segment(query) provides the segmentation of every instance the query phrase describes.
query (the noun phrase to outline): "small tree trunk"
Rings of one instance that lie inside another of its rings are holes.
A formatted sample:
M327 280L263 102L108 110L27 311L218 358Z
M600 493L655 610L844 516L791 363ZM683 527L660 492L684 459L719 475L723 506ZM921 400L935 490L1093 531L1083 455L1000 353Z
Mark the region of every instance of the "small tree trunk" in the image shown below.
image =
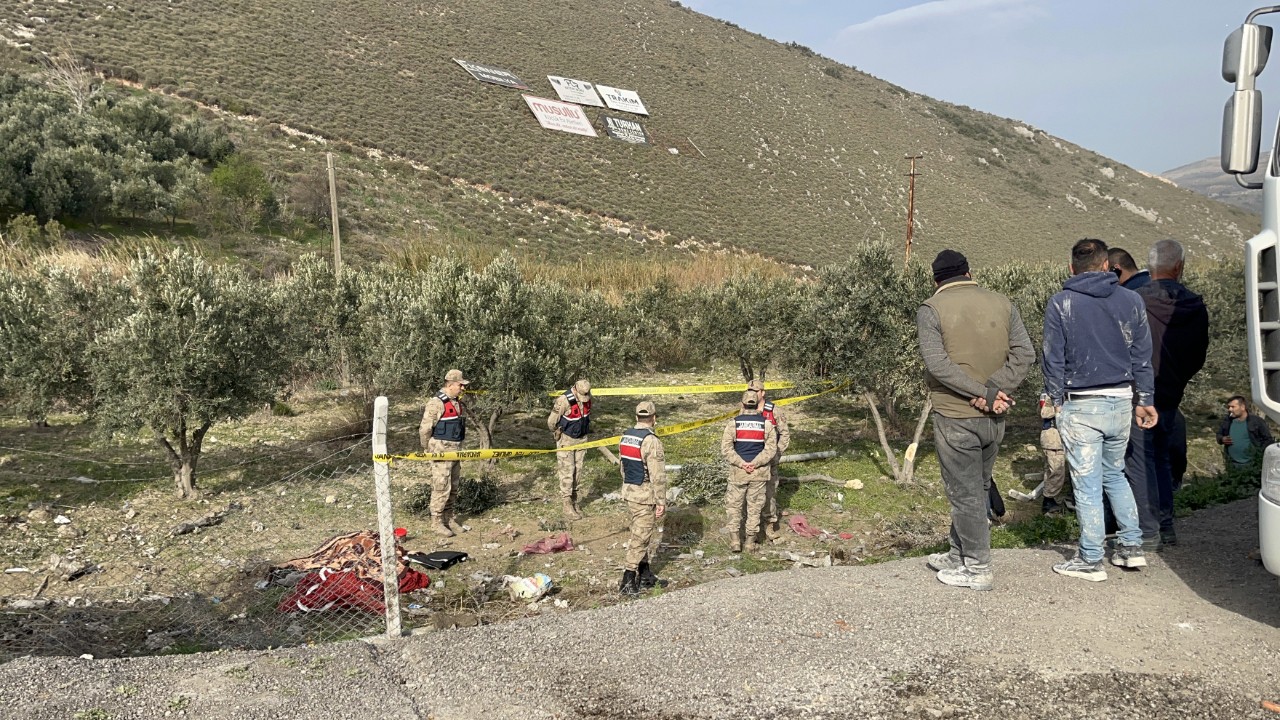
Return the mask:
M919 444L932 409L931 398L927 398L922 408L913 437L912 442L907 452L904 456L904 461L902 469L902 477L898 479L904 483L913 483Z
M871 412L881 446L884 451L892 473L896 481L901 479L901 471L895 453L889 444L882 419L878 407L876 398L871 392L864 392L863 396Z
M753 379L754 375L752 366L745 357L739 357L740 365L740 369L744 378L744 382L748 383Z
M199 496L196 486L197 466L201 452L202 441L212 423L207 422L187 436L185 420L179 426L176 433L177 449L161 431L153 430L157 441L168 455L175 482L176 493L180 499L193 499Z

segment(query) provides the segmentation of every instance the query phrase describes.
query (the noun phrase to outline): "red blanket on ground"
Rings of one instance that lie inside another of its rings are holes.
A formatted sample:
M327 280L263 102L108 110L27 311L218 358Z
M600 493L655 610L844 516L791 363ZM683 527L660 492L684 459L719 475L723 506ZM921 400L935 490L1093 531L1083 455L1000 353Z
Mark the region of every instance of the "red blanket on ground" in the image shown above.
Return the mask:
M382 584L362 579L349 570L339 571L324 568L304 577L278 605L278 610L282 612L318 612L339 609L353 609L378 615L385 611ZM408 569L401 573L399 584L400 592L405 593L428 587L431 581L428 576L416 570Z
M326 541L313 553L275 566L272 570L311 570L277 606L281 612L312 612L348 608L381 614L385 608L383 601L381 555L378 534L370 530L336 536ZM405 550L397 544L395 550L399 584L401 593L426 588L430 583L429 577L422 572L408 568L404 561Z

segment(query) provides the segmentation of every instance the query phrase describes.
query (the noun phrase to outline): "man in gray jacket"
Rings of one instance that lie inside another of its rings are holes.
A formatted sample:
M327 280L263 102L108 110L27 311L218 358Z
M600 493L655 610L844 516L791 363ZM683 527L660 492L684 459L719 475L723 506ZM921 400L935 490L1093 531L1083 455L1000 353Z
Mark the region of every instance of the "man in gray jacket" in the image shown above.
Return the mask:
M929 556L928 565L943 584L986 591L993 588L987 503L988 483L1004 431L1004 414L1013 403L1012 394L1025 378L1036 355L1016 307L1007 297L983 288L970 278L967 260L959 251L943 250L932 265L937 292L917 310L917 331L932 403L935 444L945 488L951 507L950 551Z

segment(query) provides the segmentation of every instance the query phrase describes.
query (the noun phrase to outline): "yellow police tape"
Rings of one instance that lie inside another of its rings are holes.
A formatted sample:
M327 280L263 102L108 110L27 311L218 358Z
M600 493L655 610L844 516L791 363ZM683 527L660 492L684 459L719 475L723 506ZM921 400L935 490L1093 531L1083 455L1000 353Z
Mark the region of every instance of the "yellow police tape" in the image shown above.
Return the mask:
M618 445L621 435L601 439L558 448L536 449L484 449L400 454L374 455L373 461L387 463L393 460L428 461L465 461L512 458L566 451L583 450ZM654 428L654 433L659 436L668 436L689 431L737 416L740 411L735 409L713 417ZM783 406L807 400L844 389L851 383L847 382L816 393L780 399L772 402L776 406Z
M648 386L605 388L593 388L591 392L592 397L615 396L692 394L706 394L728 392L745 392L749 386L745 383L729 384L696 385L674 386ZM764 383L764 390L791 389L795 387L794 383L786 381L769 381ZM546 394L552 397L560 395L564 391L551 391Z

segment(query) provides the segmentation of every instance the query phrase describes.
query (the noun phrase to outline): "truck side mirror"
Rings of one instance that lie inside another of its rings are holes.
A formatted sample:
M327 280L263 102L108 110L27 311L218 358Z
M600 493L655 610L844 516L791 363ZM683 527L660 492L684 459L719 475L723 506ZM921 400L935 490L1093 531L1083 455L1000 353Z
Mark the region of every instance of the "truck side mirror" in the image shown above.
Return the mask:
M1224 44L1222 75L1225 81L1237 84L1237 89L1253 89L1252 79L1258 76L1264 69L1268 59L1273 30L1270 26L1246 23L1231 33Z
M1225 173L1238 175L1252 173L1257 169L1262 127L1262 107L1260 90L1235 90L1224 108L1221 154L1221 167Z

